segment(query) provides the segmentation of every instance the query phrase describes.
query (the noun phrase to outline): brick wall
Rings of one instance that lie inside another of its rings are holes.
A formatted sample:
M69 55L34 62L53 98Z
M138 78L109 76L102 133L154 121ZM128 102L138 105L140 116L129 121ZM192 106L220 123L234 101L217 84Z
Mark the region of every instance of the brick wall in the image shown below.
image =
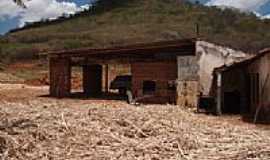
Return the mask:
M168 87L168 82L171 81L175 81L177 78L177 64L174 60L170 62L145 62L135 63L131 64L132 82L132 89L134 97L139 99L140 102L151 103L175 103L176 95L176 91L174 90L169 90ZM150 96L151 95L144 95L143 92L143 82L145 81L155 81L156 83L156 90L154 94Z
M71 85L71 80L70 82L71 76L71 72L70 59L66 58L50 58L49 66L50 68L50 95L54 97L60 97L58 98L66 97L70 95Z

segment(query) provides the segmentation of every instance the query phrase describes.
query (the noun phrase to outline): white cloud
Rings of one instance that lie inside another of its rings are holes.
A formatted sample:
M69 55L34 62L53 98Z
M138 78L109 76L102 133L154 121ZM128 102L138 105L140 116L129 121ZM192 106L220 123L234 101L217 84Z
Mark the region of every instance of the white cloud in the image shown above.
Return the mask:
M31 22L38 21L42 19L54 19L64 14L74 14L74 13L82 10L83 9L79 7L73 2L67 2L63 1L59 2L55 0L37 0L25 1L25 3L27 7L26 9L23 9L14 4L12 0L1 0L0 3L0 20L4 20L8 18L12 18L17 17L19 18L19 26L21 27L27 22Z
M23 26L25 22L31 22L38 21L42 19L47 19L52 18L52 19L62 15L64 13L69 14L73 14L81 9L74 3L70 2L58 2L55 0L31 0L33 1L26 2L27 9L24 10L22 14L21 12L20 19L20 26Z
M83 10L88 9L92 6L90 4L86 4L79 7Z
M19 15L19 13L23 10L14 3L13 2L12 0L1 0L0 3L0 22L2 19L2 21L9 18L13 18Z
M243 11L257 11L257 10L268 2L270 1L268 0L209 0L206 4L206 5L211 6L225 6L237 8Z
M252 12L262 19L270 19L270 14L265 15L266 9L265 11L266 7L268 7L270 11L270 8L267 6L270 6L270 0L199 0L199 1L207 6L217 6L221 8L224 8L229 7L238 9L245 12ZM195 0L191 0L189 1L195 2ZM269 10L268 14L270 12Z
M270 19L270 14L268 14L261 17L263 19Z

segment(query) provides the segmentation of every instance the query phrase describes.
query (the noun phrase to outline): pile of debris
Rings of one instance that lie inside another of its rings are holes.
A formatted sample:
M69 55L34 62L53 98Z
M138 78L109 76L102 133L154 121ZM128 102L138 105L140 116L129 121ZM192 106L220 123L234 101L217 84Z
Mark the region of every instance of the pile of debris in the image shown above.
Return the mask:
M188 159L195 159L204 160L214 159L218 160L223 159L233 160L252 159L264 159L266 160L270 158L270 132L269 128L258 127L252 124L248 124L235 120L222 120L218 117L214 117L196 114L192 111L175 106L164 106L160 105L142 106L133 106L123 103L114 103L110 102L86 104L78 104L67 101L60 101L48 99L44 100L29 101L25 104L6 102L0 102L1 107L0 112L0 154L3 159L94 159L120 159L124 160L143 159L159 160Z

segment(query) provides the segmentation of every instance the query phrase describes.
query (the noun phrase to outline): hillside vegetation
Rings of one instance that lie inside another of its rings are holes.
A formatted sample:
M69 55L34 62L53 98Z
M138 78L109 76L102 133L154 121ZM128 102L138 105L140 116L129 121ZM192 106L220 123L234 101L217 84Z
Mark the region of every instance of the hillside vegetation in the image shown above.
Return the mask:
M37 52L45 52L51 50L72 49L82 47L102 48L112 46L116 46L141 42L147 42L178 39L185 38L192 38L196 37L196 24L200 25L200 37L206 40L230 46L234 48L241 49L246 51L253 52L268 46L270 37L270 20L259 20L254 14L241 13L237 10L229 9L222 10L214 7L206 7L201 5L184 2L177 0L102 0L88 11L63 21L63 19L57 23L44 22L35 27L28 26L23 30L10 33L0 40L0 56L5 58L0 61L9 61L19 59L32 58Z

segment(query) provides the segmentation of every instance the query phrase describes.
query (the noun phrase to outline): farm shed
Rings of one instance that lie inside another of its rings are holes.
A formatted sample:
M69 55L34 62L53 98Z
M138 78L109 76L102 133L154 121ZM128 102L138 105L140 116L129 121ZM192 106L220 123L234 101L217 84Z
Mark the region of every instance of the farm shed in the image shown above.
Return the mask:
M195 105L197 97L197 89L192 93L187 93L191 91L187 88L193 87L194 81L198 81L195 76L191 76L191 74L196 74L197 71L189 72L189 68L196 69L196 60L195 47L195 40L191 39L186 39L184 40L160 42L145 44L138 44L130 46L119 47L103 49L82 49L56 52L50 53L49 57L50 61L50 95L58 98L69 97L71 94L71 68L75 66L80 66L83 71L83 93L89 96L97 96L101 95L103 91L108 92L109 84L109 77L110 73L108 68L112 65L119 64L130 66L130 70L132 77L132 86L131 91L134 99L142 102L159 103L176 103L178 98L181 99L188 97L191 104L189 105ZM181 80L177 77L181 75ZM181 92L176 90L181 88ZM177 65L181 66L179 70ZM104 84L101 80L104 79ZM180 83L179 87L176 86Z
M212 81L213 77L212 73L214 69L228 63L237 62L246 58L247 56L245 53L207 42L201 41L194 39L185 39L181 40L157 42L153 43L143 44L102 49L82 49L63 51L50 53L49 57L50 61L50 95L56 97L69 97L71 94L71 68L77 66L81 67L83 71L83 91L85 95L92 96L99 96L104 92L108 92L111 80L119 73L111 72L111 66L115 66L119 65L128 66L132 80L130 89L134 100L136 101L152 103L169 103L178 104L182 106L197 106L199 94L209 95L210 88L212 87Z
M223 113L240 113L246 115L251 115L251 118L255 118L255 121L261 121L270 122L270 49L265 49L255 56L247 60L227 66L223 66L215 69L214 75L215 87L212 88L213 92L211 93L217 97L217 108L218 112Z

